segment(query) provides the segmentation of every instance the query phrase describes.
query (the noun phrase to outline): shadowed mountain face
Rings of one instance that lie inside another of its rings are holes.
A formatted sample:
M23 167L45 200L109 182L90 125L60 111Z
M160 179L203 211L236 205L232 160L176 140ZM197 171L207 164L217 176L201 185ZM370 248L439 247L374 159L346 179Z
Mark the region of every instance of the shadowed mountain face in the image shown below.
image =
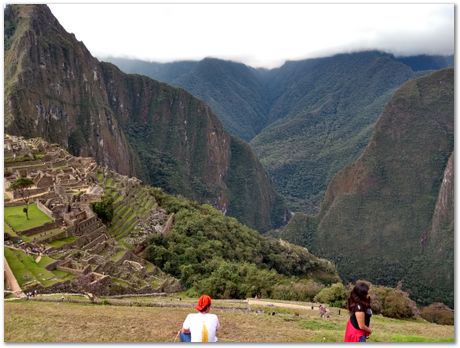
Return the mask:
M261 131L266 126L270 101L266 96L264 83L260 78L261 73L257 70L240 63L210 58L199 61L184 61L165 64L111 57L106 59L115 64L122 70L128 73L142 74L178 87L182 87L198 98L204 100L219 117L227 131L236 136L248 141Z
M177 89L143 76L125 74L112 64L99 62L74 35L66 32L45 5L12 5L5 8L5 130L11 134L33 137L39 136L63 146L75 155L95 157L98 162L123 174L134 175L171 193L180 194L202 202L208 202L223 211L232 214L243 222L262 231L281 225L286 218L286 211L282 201L273 189L271 181L247 144L232 138L223 128L221 123L208 106L182 89ZM245 169L242 176L239 168Z
M348 54L342 54L331 57L287 62L279 68L270 70L252 68L239 63L208 58L198 62L187 61L162 64L117 58L106 58L126 72L143 74L185 89L211 106L229 132L250 142L258 157L270 174L278 190L287 200L289 207L295 211L316 212L327 185L337 171L357 158L368 142L374 123L394 91L401 84L426 70L439 69L452 63L451 57L424 56L396 58L392 55L375 51Z
M454 237L453 194L454 106L454 74L452 69L446 69L425 77L407 82L394 94L377 123L371 141L359 159L339 172L329 185L319 214L316 218L317 228L310 238L312 248L317 254L336 260L341 276L347 281L365 278L373 282L394 285L399 281L413 293L411 297L422 303L441 301L453 306Z

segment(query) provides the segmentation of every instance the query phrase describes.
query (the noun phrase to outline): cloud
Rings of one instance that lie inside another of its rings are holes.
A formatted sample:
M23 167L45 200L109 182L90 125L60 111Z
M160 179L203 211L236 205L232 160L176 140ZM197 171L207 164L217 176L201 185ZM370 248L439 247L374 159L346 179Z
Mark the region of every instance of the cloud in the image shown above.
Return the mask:
M129 56L151 61L198 60L208 56L241 61L249 65L269 68L278 66L286 60L309 58L365 49L377 49L400 55L431 54L454 54L454 4L448 4L155 4L50 4L50 8L63 26L82 40L95 56Z

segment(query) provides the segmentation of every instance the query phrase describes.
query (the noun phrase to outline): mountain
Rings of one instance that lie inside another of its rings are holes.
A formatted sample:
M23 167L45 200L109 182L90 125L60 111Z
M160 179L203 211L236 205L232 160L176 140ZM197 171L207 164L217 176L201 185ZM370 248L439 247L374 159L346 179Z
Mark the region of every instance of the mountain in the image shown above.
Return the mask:
M454 55L448 56L439 56L425 55L416 55L418 56L399 57L397 60L411 67L413 71L417 71L438 70L450 66L454 66Z
M291 211L317 212L326 187L337 171L357 158L368 142L374 123L396 88L406 81L430 70L444 67L452 63L451 57L425 56L397 58L390 54L376 51L367 51L322 58L288 62L276 69L254 69L239 63L210 58L195 62L189 61L160 64L112 57L106 58L126 72L143 74L183 88L209 104L229 132L250 142L258 157L270 174L279 192L285 197Z
M221 123L208 106L184 90L172 87L143 76L125 74L112 64L98 61L74 35L66 32L45 5L12 5L5 8L5 131L11 134L32 137L40 136L66 148L74 155L94 157L98 162L126 175L136 176L147 182L161 187L170 193L179 194L203 202L208 202L222 211L233 214L243 222L261 231L283 224L287 211L282 200L274 190L270 178L246 144L230 136L223 128Z
M311 250L322 257L328 257L336 262L341 276L347 281L366 279L378 284L395 285L399 282L412 293L411 297L421 303L440 301L453 307L454 293L453 273L454 269L453 161L454 139L454 69L446 69L406 83L395 93L377 122L372 138L362 155L354 162L340 171L329 184L316 221L317 229L311 233Z
M165 64L112 57L104 58L116 65L124 72L142 74L178 87L182 87L198 98L204 100L219 117L227 131L236 136L248 141L261 131L266 124L266 119L268 115L270 99L266 99L263 82L258 78L260 74L257 70L240 63L210 58L206 58L200 61L182 61Z
M270 173L279 191L288 201L293 211L316 212L327 185L337 171L358 157L368 141L375 121L396 87L413 76L413 71L407 66L396 61L392 55L372 51L352 54L343 54L327 58L308 60L301 62L289 62L280 68L275 77L268 84L277 87L272 89L276 100L271 109L269 118L274 121L252 140L251 144L262 163Z

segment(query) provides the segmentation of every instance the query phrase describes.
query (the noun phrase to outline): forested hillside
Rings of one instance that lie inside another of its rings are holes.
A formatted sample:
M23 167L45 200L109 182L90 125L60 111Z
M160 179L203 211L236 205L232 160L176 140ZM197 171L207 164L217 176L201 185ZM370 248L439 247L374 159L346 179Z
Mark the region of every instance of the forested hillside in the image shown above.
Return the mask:
M374 123L395 90L404 82L428 71L445 67L452 64L452 57L432 56L397 57L377 51L368 51L349 54L341 54L330 57L287 62L277 69L255 69L238 63L209 58L197 62L189 61L160 64L119 58L106 58L127 72L143 74L183 88L208 103L222 121L225 128L233 134L249 141L272 178L278 190L286 199L291 210L303 212L317 212L326 187L337 171L357 158L369 141Z

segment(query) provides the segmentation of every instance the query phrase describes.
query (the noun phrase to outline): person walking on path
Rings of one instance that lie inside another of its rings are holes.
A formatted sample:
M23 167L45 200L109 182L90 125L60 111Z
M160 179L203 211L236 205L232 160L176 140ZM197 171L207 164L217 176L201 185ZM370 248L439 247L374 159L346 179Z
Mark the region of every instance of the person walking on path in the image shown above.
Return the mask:
M347 323L344 339L344 342L366 342L367 339L372 332L369 326L372 313L370 305L370 298L368 294L369 290L369 286L363 282L359 282L354 287L349 296L347 306L350 313L350 318Z
M217 315L209 313L211 306L211 297L207 295L202 295L199 299L196 307L195 308L199 313L192 313L188 314L182 326L182 328L179 332L179 335L181 342L217 342L217 338L216 333L220 326L220 324Z

